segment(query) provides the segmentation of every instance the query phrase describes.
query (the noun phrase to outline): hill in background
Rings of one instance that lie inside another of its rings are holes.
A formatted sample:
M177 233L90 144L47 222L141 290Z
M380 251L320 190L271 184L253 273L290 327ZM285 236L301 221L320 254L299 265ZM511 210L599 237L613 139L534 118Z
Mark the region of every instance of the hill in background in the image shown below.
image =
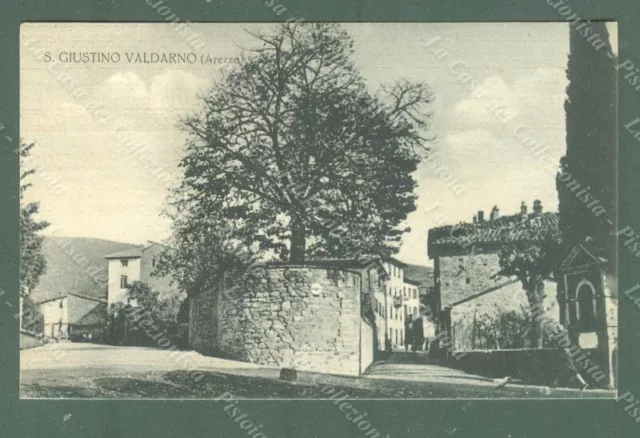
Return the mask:
M107 291L107 261L104 257L109 253L137 248L139 245L117 242L94 238L67 237L47 236L44 242L43 249L47 263L46 273L42 276L36 288L31 292L30 297L36 304L45 301L72 293L90 297L106 299Z
M418 265L408 265L408 267L404 268L404 277L410 280L415 281L420 283L420 288L426 288L434 285L433 271L435 270L431 267Z

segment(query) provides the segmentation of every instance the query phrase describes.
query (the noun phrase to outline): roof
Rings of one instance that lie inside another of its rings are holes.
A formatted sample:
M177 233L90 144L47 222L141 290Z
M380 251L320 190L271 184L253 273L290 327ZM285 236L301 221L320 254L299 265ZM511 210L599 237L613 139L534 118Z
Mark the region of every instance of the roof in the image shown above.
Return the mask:
M421 282L412 280L405 277L403 280L404 283L407 283L416 286L421 286L422 284Z
M296 266L303 267L305 266L310 267L337 268L344 269L362 269L371 266L371 264L376 264L380 272L384 273L385 276L388 276L381 263L380 259L372 258L364 258L360 259L308 259L304 261L304 263L294 265L280 262L269 262L265 263L266 266L281 267L292 267Z
M78 297L84 299L101 303L106 303L107 301L106 297L104 298L100 298L92 297L75 293L69 292L68 295L70 295Z
M558 213L543 213L539 215L531 213L524 218L520 214L505 216L492 220L487 220L480 223L462 223L430 229L428 235L428 248L429 256L433 259L435 250L440 247L460 247L502 244L518 242L537 242L542 241L549 237L559 238Z
M84 299L101 303L105 303L107 302L106 298L97 298L70 292L66 292L51 298L35 303L39 305L42 304L66 298L70 295L78 297Z
M588 238L583 242L578 244L570 248L559 267L560 270L565 272L581 268L592 266L602 266L607 264L608 260L600 255L600 250L592 245Z
M393 257L384 257L381 259L385 262L387 262L395 265L401 268L405 268L409 266L409 265Z
M135 258L141 258L143 249L141 246L140 248L136 248L128 250L116 252L109 254L104 257L107 259L112 259Z
M100 303L87 313L74 322L69 322L74 325L79 326L87 326L102 325L106 324L107 314L107 303Z
M404 279L408 279L415 282L418 282L420 287L428 287L434 285L434 271L433 267L418 265L410 265L402 270L404 271Z
M123 251L112 253L105 256L106 259L114 259L137 258L141 258L143 252L154 246L160 246L166 248L174 249L164 244L152 241L148 241L147 246L143 245L138 247Z

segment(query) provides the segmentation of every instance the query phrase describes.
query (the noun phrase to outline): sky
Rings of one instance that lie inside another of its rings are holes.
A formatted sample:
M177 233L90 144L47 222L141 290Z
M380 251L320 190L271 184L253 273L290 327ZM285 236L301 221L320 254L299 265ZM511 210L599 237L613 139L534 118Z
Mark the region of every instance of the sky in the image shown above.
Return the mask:
M208 54L213 58L235 58L253 39L247 32L270 28L270 24L190 24L205 46L198 51L169 24L82 24L28 23L21 26L21 140L36 143L29 164L37 169L26 199L40 201L40 217L52 224L43 234L99 238L131 243L162 241L170 236L170 220L163 215L168 190L180 180L178 163L184 151L185 135L178 127L179 119L198 110L200 94L206 92L220 75L220 64L151 64L126 62L126 53L183 53ZM356 23L342 24L355 41L355 63L372 92L399 79L426 82L436 96L431 106L431 132L437 138L429 144L431 161L421 163L414 177L418 183L417 209L406 220L412 231L404 237L398 258L411 264L432 265L426 254L428 228L471 221L476 212L483 209L486 217L495 204L503 215L515 213L523 200L531 209L534 199L540 199L545 211L558 211L554 175L533 156L516 132L532 132L555 163L565 152L564 100L567 81L565 72L569 46L569 24L559 23ZM81 62L52 64L47 61L73 52L119 53L120 63ZM161 178L123 145L122 138L129 138L144 146L165 177ZM106 122L87 102L96 103L114 119ZM617 48L616 28L610 25L612 47ZM114 126L121 126L121 135L114 133Z

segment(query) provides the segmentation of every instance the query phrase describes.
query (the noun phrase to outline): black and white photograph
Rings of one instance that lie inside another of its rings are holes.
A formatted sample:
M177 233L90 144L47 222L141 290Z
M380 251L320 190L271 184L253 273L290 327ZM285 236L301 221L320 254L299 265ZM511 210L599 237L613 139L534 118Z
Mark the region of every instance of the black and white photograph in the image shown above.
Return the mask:
M616 399L618 384L618 244L640 253L640 237L630 227L618 226L617 74L625 65L618 57L617 24L610 21L507 22L477 23L308 22L293 18L284 23L194 23L163 18L158 8L158 23L23 23L20 28L20 308L14 315L20 327L20 398L25 399L194 399L222 401L230 417L248 416L234 404L243 399L329 399L368 437L384 436L384 424L347 402L359 399Z

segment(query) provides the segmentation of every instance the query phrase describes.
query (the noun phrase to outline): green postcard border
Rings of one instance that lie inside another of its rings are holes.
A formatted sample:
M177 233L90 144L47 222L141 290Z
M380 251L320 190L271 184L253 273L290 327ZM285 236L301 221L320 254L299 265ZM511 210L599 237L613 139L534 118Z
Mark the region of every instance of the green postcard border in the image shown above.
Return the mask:
M1 437L123 437L127 436L172 437L218 437L249 436L224 413L222 405L213 401L70 401L18 400L18 324L14 316L18 306L18 156L14 153L19 137L19 24L26 21L98 21L163 22L162 17L143 0L59 0L51 1L15 0L4 4L0 13L0 64L2 68L0 87L0 247L0 429ZM567 436L596 437L639 436L640 428L624 400L570 400L399 401L356 401L359 410L375 420L379 430L391 437L563 437ZM213 22L279 21L294 16L315 21L563 21L554 6L562 0L433 0L428 2L412 0L334 0L321 2L308 0L235 0L166 0L182 21ZM250 414L252 421L262 423L264 434L269 437L358 437L362 434L331 401L241 401L242 410ZM640 186L634 177L640 169L640 134L637 139L623 126L640 116L639 94L620 72L619 77L619 151L620 223L640 231ZM623 293L640 281L640 262L624 247L619 250L620 272L620 394L628 392L640 400L636 361L638 336L640 332L640 305ZM619 58L640 67L640 35L636 33L640 9L636 1L589 1L567 0L563 2L583 19L617 20L619 25ZM279 17L272 6L281 3L289 11Z

